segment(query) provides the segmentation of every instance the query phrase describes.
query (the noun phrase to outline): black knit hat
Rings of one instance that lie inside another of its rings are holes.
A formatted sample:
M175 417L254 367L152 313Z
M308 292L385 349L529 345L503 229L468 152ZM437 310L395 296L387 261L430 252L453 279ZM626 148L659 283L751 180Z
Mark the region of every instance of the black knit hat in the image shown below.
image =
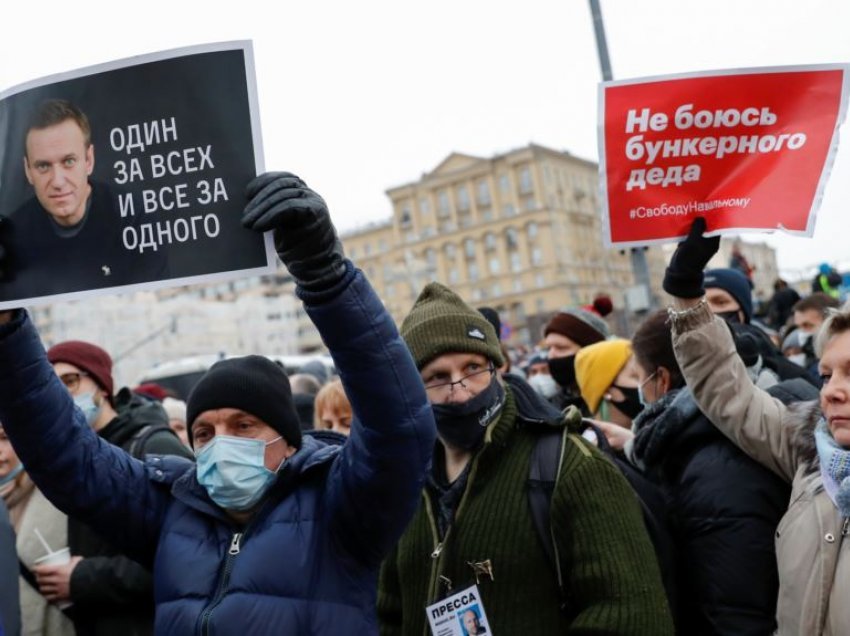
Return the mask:
M483 315L470 307L454 292L440 283L433 282L425 287L402 324L400 332L412 355L418 369L422 369L428 362L445 353L462 352L479 353L492 360L498 368L504 364L499 340L493 327Z
M289 380L282 368L264 356L251 355L217 361L196 384L187 399L187 431L190 443L192 443L192 425L198 416L208 410L224 408L238 409L257 417L280 433L289 445L301 447L301 430L298 417L294 407Z

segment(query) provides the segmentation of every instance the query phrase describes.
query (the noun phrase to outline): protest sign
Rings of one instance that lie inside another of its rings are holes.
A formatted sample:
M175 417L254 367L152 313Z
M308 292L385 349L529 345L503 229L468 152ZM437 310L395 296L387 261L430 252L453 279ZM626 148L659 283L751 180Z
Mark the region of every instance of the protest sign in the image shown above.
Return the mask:
M703 216L711 234L780 230L810 237L838 141L838 129L847 111L848 65L824 65L710 72L602 83L599 92L599 139L602 212L606 244L626 246L668 241L686 236L694 217Z
M0 309L124 290L149 289L272 272L274 257L270 238L241 228L240 217L245 205L245 186L263 167L251 42L230 42L197 46L126 59L37 80L0 93L0 243L5 248L4 275L0 281Z

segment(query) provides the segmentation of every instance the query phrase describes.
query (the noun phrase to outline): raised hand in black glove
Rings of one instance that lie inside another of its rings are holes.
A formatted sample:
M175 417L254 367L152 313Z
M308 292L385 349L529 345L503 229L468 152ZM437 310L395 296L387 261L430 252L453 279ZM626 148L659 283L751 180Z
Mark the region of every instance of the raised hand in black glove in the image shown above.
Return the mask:
M700 216L694 220L687 238L678 245L666 270L663 282L663 289L673 296L681 298L697 298L703 295L703 271L708 262L718 252L720 241L720 236L708 238L703 236L706 226L705 220Z
M244 227L260 232L274 230L274 240L278 255L300 287L315 292L329 290L344 277L346 270L344 253L324 200L295 175L285 172L262 173L247 185L248 204L243 213L242 223Z

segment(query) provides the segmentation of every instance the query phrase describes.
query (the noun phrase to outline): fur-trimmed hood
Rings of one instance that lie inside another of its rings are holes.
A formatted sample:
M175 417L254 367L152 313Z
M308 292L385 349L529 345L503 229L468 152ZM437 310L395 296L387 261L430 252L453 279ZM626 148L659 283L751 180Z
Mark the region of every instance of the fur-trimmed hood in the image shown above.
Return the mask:
M804 473L809 474L819 469L819 462L814 435L814 431L817 424L823 417L818 400L798 402L789 405L784 413L781 425L791 430L791 441L793 448L799 459L800 464L804 466Z

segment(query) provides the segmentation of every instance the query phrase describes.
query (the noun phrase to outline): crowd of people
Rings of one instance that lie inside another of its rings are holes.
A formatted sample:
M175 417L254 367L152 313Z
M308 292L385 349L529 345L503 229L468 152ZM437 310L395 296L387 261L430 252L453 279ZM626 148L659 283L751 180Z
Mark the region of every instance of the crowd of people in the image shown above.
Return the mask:
M547 321L536 348L517 357L501 340L498 313L469 305L456 291L436 282L426 285L400 326L394 323L361 271L345 256L323 199L290 173L267 173L250 182L242 224L257 232L273 231L277 253L297 283L297 294L333 357L337 376L329 378L323 365L307 366L291 377L262 354L225 359L212 366L182 402L156 386L115 389L110 354L91 342L68 341L45 350L26 310L0 311L0 623L9 635L194 634L647 634L843 634L850 631L850 611L839 595L850 572L843 541L850 532L850 310L824 289L801 298L779 280L770 309L757 316L748 265L739 245L734 267L705 270L718 245L699 218L673 256L663 281L671 307L647 314L633 334L614 334L607 319L614 303L602 293L589 305L564 308Z

